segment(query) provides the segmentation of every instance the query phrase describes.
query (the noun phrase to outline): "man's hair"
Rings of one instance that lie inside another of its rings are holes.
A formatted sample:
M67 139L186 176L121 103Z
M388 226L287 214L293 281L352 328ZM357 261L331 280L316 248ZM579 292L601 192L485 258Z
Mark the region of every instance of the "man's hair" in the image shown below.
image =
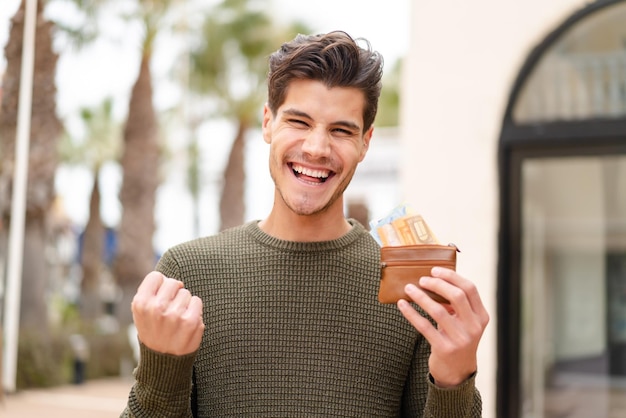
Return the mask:
M355 39L343 31L335 31L326 34L310 35L299 35L291 41L283 44L280 49L269 56L268 91L268 106L274 114L284 101L291 81L298 80L313 80L321 82L330 88L335 87L346 87L357 88L364 94L365 104L363 113L364 131L368 129L373 123L377 112L378 102L382 86L383 57L377 52L372 50L369 42L363 38ZM364 46L359 46L358 41L364 42Z

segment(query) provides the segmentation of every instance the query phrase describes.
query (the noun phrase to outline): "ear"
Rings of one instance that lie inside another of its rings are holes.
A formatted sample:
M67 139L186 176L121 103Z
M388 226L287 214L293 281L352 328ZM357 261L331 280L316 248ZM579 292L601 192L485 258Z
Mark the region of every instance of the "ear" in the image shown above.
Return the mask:
M369 148L370 141L374 130L374 126L372 125L365 133L363 136L363 144L360 155L359 160L359 162L363 161L367 152Z
M271 123L274 117L267 103L265 103L263 110L262 132L264 141L268 144L272 143L271 142Z

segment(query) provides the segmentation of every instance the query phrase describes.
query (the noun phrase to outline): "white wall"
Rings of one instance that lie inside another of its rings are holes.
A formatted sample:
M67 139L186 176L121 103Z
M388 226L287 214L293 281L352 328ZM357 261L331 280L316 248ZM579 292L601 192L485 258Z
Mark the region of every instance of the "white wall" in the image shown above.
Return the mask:
M457 0L441 2L417 0L412 3L411 42L405 67L401 125L401 138L405 157L401 165L401 197L422 214L441 240L456 243L460 249L458 271L476 282L492 319L479 348L479 365L478 384L484 400L484 418L495 417L496 371L496 273L497 261L498 207L497 148L503 114L512 84L529 52L566 18L587 3L580 0L477 0L472 2Z

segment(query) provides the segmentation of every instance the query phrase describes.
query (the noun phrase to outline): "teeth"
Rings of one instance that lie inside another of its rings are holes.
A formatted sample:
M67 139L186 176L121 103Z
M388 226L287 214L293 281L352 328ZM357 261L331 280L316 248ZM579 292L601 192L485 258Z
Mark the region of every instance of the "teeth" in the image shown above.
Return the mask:
M329 175L329 171L323 170L315 170L306 168L301 166L293 165L292 167L295 172L311 177L319 178L324 179L328 177Z

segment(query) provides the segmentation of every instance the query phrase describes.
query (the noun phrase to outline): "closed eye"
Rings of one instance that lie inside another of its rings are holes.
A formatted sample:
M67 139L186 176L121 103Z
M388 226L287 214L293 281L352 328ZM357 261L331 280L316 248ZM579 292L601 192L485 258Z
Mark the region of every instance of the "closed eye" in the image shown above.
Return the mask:
M356 124L351 121L338 121L332 125L332 132L336 135L342 137L355 137L360 135L361 131L360 126Z
M309 127L309 125L306 121L299 119L287 119L287 123L292 124L290 125L295 125L299 127Z
M354 135L354 132L351 131L347 129L340 128L336 128L332 131L335 132L339 134L349 136Z

